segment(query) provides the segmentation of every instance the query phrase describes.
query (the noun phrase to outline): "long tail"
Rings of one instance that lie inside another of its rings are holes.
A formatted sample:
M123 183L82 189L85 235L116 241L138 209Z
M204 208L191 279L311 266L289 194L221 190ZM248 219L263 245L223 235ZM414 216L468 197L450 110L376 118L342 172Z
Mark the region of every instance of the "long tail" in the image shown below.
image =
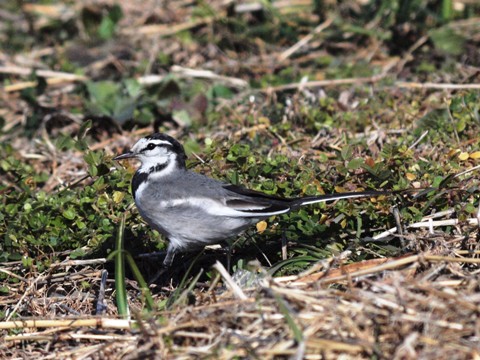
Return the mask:
M305 197L294 200L293 206L297 207L316 203L332 201L343 199L366 198L375 197L385 195L393 195L406 193L419 192L425 190L433 190L431 189L407 189L403 190L381 191L370 190L372 191L352 192L338 193L332 194L328 194L316 196Z

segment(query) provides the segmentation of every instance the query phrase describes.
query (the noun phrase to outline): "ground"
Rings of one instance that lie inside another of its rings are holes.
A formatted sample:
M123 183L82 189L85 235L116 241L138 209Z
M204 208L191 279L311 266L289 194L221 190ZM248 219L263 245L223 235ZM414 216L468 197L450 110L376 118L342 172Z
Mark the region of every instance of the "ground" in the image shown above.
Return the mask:
M462 359L479 357L479 212L477 171L479 167L480 6L470 1L329 1L251 2L92 1L12 1L0 9L0 237L0 325L2 358L80 358L84 359L189 358L387 358ZM166 132L185 144L190 170L267 193L289 197L378 189L400 191L388 196L309 206L291 214L270 218L230 242L230 251L220 248L177 256L172 268L158 272L167 242L143 222L133 204L129 189L136 162L113 163L112 157L128 149L141 137L156 131Z

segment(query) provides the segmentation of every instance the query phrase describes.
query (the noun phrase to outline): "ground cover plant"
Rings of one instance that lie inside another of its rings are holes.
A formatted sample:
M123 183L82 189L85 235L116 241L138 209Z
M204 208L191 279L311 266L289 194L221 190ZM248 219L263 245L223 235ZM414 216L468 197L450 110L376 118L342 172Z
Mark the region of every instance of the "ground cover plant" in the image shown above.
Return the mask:
M0 291L1 358L288 358L471 358L479 356L478 211L480 60L480 6L470 1L327 1L255 2L123 1L92 0L88 1L10 1L0 7ZM158 272L167 242L143 222L133 204L129 189L135 162L113 162L111 158L129 148L141 137L156 131L166 132L186 145L189 169L270 194L289 197L372 189L416 191L360 201L344 201L305 207L296 212L268 219L230 242L230 254L220 247L177 257L171 270Z

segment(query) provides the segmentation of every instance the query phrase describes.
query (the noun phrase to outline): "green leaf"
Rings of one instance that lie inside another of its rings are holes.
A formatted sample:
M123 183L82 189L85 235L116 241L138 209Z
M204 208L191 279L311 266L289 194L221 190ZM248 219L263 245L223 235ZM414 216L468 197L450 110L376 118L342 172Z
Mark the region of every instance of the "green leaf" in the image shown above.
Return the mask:
M115 265L115 282L116 296L118 312L121 317L125 318L129 317L129 311L126 287L125 263L124 242L124 234L126 217L125 213L121 216L121 221L117 231L116 246L116 251L109 255L109 259L110 258L114 257Z
M283 314L286 321L289 327L292 332L297 343L301 343L304 339L304 335L301 329L297 324L295 320L295 316L293 311L285 300L277 293L272 290L270 292L273 296L277 303L279 311Z
M477 211L477 207L472 204L473 203L469 203L465 205L465 211L470 214L476 214Z
M76 219L74 218L78 215L73 207L69 207L69 208L62 213L62 214L66 219L71 220Z
M126 79L124 82L125 88L127 92L130 97L138 98L141 95L143 87L142 86L136 79Z
M155 116L152 111L148 108L143 108L139 109L136 109L133 116L135 120L135 122L142 125L146 125L151 123L155 120Z
M456 129L459 133L465 130L467 123L466 119L467 118L463 117L459 119L456 125Z
M88 173L93 177L97 176L101 176L109 173L110 171L109 167L104 163L104 156L103 152L99 151L89 151L84 155L84 159L88 166Z
M87 82L86 86L91 100L99 103L106 102L119 92L120 88L120 84L110 81L102 81L98 82Z
M120 94L120 84L115 83L110 81L103 81L99 82L87 82L86 86L90 101L88 105L88 110L96 115L112 115L115 107L117 98Z
M227 156L227 160L230 161L235 161L240 158L245 158L250 155L250 148L248 145L244 144L237 144L239 143L235 144L230 148L229 153Z
M99 37L105 40L112 38L116 28L118 21L122 18L123 14L120 5L114 5L109 12L107 16L103 17L98 30Z
M435 176L434 181L433 179L432 187L436 188L443 182L444 178L445 177L439 176Z
M364 159L362 158L354 158L348 162L347 168L350 170L354 170L359 169L363 164L364 166Z
M442 0L442 10L441 8L442 19L445 23L446 22L450 21L453 17L454 13L453 6L453 0Z
M70 253L70 258L73 259L74 259L85 256L86 253L84 249L79 248Z
M56 140L55 143L56 147L60 150L70 149L74 148L75 144L75 140L69 135L65 135L61 134Z
M8 295L10 291L10 289L6 286L0 286L0 295Z
M210 92L211 98L221 98L230 99L232 98L234 94L231 89L223 85L217 85L213 86Z
M450 55L454 55L456 56L460 55L464 52L465 38L461 35L455 32L452 28L448 27L443 27L429 31L430 38L431 38L436 49Z
M344 146L341 150L341 152L340 154L342 159L345 160L350 160L353 155L353 152L350 146L346 145L348 146Z
M180 124L181 127L188 127L192 125L192 120L187 110L182 109L182 110L172 112L172 116L176 122Z
M22 259L22 265L24 268L28 268L32 266L34 261L31 257L25 256L23 256Z

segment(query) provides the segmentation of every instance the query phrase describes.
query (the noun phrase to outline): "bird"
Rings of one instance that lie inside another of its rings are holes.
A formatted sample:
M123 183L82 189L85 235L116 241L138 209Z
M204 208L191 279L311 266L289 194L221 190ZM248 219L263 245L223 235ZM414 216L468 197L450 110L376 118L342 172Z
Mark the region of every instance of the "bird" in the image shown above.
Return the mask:
M139 213L149 225L167 238L169 242L163 263L163 267L170 267L177 253L196 251L208 245L217 244L234 237L260 221L275 215L288 213L306 205L343 199L367 198L390 194L394 192L377 190L330 194L292 198L285 198L268 194L217 180L187 169L185 150L179 141L164 133L154 133L138 140L130 150L113 158L113 160L138 159L140 164L132 179L131 190L133 198Z

